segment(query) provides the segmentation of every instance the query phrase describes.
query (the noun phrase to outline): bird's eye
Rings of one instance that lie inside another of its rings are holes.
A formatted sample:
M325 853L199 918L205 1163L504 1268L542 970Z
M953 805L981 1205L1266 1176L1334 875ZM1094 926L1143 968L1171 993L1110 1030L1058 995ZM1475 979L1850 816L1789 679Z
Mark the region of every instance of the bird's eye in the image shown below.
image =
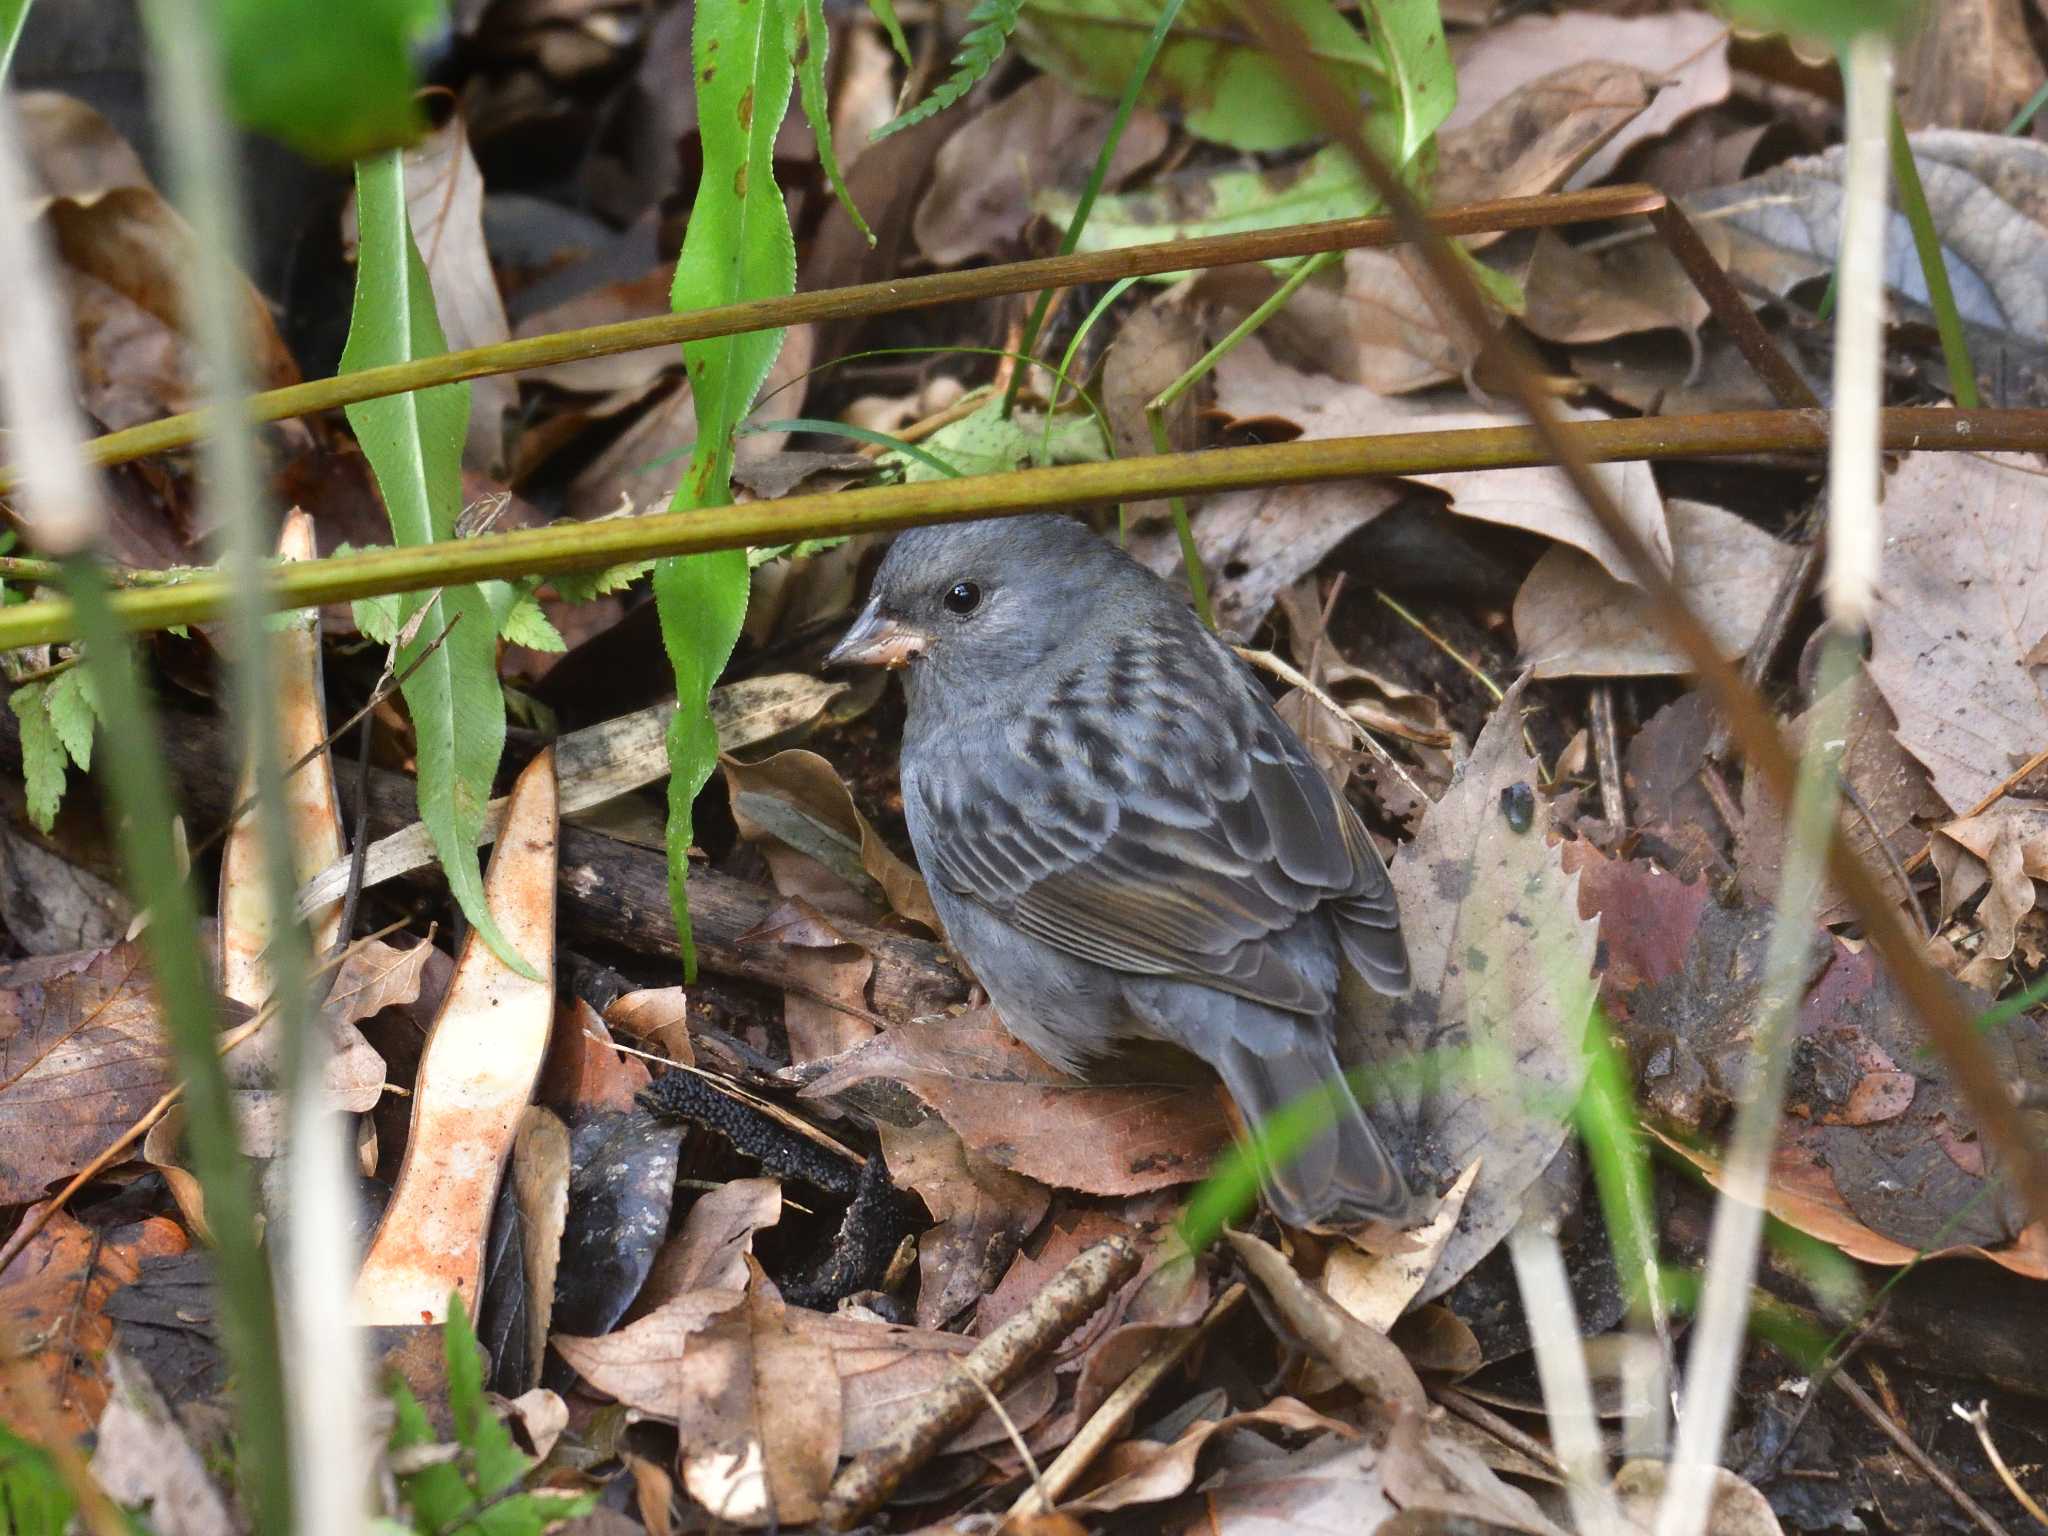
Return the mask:
M977 584L970 581L962 581L954 584L946 592L943 599L945 607L955 614L964 615L973 611L981 601L981 591Z

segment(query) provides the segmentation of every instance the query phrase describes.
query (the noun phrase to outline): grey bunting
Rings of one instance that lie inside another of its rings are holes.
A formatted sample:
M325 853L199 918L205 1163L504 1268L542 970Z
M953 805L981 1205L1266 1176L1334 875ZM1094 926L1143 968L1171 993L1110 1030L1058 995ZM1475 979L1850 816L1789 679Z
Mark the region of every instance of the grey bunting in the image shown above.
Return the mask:
M1212 1066L1255 1131L1286 1105L1325 1094L1333 1112L1323 1130L1264 1182L1269 1206L1292 1225L1402 1216L1410 1203L1402 1173L1346 1083L1336 1043L1341 964L1348 963L1378 992L1407 991L1409 966L1388 870L1355 812L1327 782L1252 674L1171 588L1079 522L1055 515L910 530L897 538L878 570L868 604L828 659L900 669L909 708L899 770L908 829L939 918L1011 1033L1057 1067L1079 1076L1123 1039L1165 1040Z

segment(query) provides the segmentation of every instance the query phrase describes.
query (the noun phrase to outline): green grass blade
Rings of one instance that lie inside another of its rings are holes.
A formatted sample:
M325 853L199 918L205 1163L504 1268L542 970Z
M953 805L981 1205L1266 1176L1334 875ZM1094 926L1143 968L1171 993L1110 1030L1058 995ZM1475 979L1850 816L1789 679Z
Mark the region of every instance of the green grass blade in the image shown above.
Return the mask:
M14 52L24 28L31 0L0 0L0 80L4 80Z
M2002 132L2007 136L2017 136L2026 132L2044 107L2048 107L2048 83L2044 83L2018 112ZM0 68L4 68L4 61L0 61Z
M254 1197L249 1166L241 1155L217 1033L217 1017L193 895L171 836L176 814L159 745L157 712L136 670L130 640L111 606L101 573L87 558L66 561L66 584L74 602L108 736L102 760L125 877L136 910L150 913L143 940L185 1096L187 1145L204 1196L221 1296L220 1329L238 1387L239 1462L249 1479L259 1531L282 1533L290 1528L291 1480L277 1314L268 1266L256 1238Z
M411 673L402 689L417 735L419 809L461 911L499 957L525 975L535 974L498 930L484 895L476 847L506 733L503 698L496 675L496 635L488 602L474 583L441 589L438 613L401 652L398 668L404 674L446 625L454 625L444 642ZM344 372L446 351L427 274L410 231L399 155L393 151L358 163L357 202L361 235L354 307L342 364ZM376 477L398 546L414 546L452 537L460 500L460 458L469 412L469 386L457 383L349 406L345 412ZM434 598L415 593L400 610L406 619Z
M795 70L780 7L802 0L701 0L694 21L693 46L704 167L672 287L672 308L678 312L792 293L795 281L795 251L786 205L773 177L773 145L793 91ZM735 551L667 559L657 565L653 581L664 644L677 678L678 712L667 739L671 771L667 836L671 898L688 975L695 971L685 891L694 799L716 764L717 738L708 713L709 691L736 644L750 586L746 554ZM683 350L697 415L698 436L671 510L728 505L734 437L780 350L785 333L774 330L688 343Z
M1890 121L1890 150L1893 175L1898 185L1898 200L1909 225L1924 277L1956 403L1967 410L1980 406L1977 378L1949 277L1939 235L1936 231L1912 149L1896 107Z
M893 49L906 68L915 68L915 62L902 26L891 0L868 0L870 10L887 35Z

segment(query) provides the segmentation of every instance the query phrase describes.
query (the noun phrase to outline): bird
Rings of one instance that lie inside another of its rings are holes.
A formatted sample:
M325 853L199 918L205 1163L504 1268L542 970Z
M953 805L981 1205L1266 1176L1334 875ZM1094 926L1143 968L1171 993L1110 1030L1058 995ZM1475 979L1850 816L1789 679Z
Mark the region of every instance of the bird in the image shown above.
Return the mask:
M1261 1179L1269 1209L1293 1227L1401 1220L1411 1203L1401 1168L1348 1085L1338 1048L1340 967L1347 963L1378 993L1406 993L1411 973L1389 869L1356 812L1322 774L1249 667L1208 629L1178 592L1081 521L1058 513L911 528L896 537L876 571L868 602L826 660L898 670L908 705L899 763L904 819L937 916L1009 1032L1059 1070L1081 1077L1129 1040L1163 1040L1190 1052L1217 1072L1258 1144L1276 1112L1321 1093L1328 1121L1291 1161L1266 1160Z

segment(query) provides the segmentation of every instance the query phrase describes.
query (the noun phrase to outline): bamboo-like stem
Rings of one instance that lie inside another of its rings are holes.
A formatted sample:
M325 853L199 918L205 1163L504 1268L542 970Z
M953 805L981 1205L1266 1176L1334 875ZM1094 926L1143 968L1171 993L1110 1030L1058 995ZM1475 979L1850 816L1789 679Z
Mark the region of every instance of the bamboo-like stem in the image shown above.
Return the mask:
M559 332L311 381L255 395L247 404L249 420L259 423L288 419L425 387L751 331L876 315L943 304L1162 273L1304 256L1322 251L1386 246L1402 239L1393 220L1361 217L1129 247L1118 250L1042 258L964 271L937 273ZM1431 215L1433 229L1447 235L1493 232L1626 217L1663 207L1663 194L1643 185L1627 185L1558 196L1508 198L1442 209ZM85 445L91 461L105 466L187 446L206 433L202 413L185 413L98 437ZM0 495L12 490L13 475L0 471Z
M591 569L642 558L793 541L1022 512L1065 509L1166 496L1460 469L1524 467L1553 461L1548 437L1527 426L1268 444L784 498L779 501L586 523L562 523L402 549L380 548L272 570L269 597L275 608L294 608L475 580ZM1764 411L1574 423L1561 429L1587 462L1699 458L1763 452L1817 453L1826 447L1829 417L1814 411ZM2048 412L1911 408L1884 412L1884 446L1891 450L2048 451ZM180 585L118 592L111 601L115 612L130 629L147 630L208 620L222 612L228 590L218 573L202 572ZM76 630L67 601L48 599L0 609L0 650L69 638Z

